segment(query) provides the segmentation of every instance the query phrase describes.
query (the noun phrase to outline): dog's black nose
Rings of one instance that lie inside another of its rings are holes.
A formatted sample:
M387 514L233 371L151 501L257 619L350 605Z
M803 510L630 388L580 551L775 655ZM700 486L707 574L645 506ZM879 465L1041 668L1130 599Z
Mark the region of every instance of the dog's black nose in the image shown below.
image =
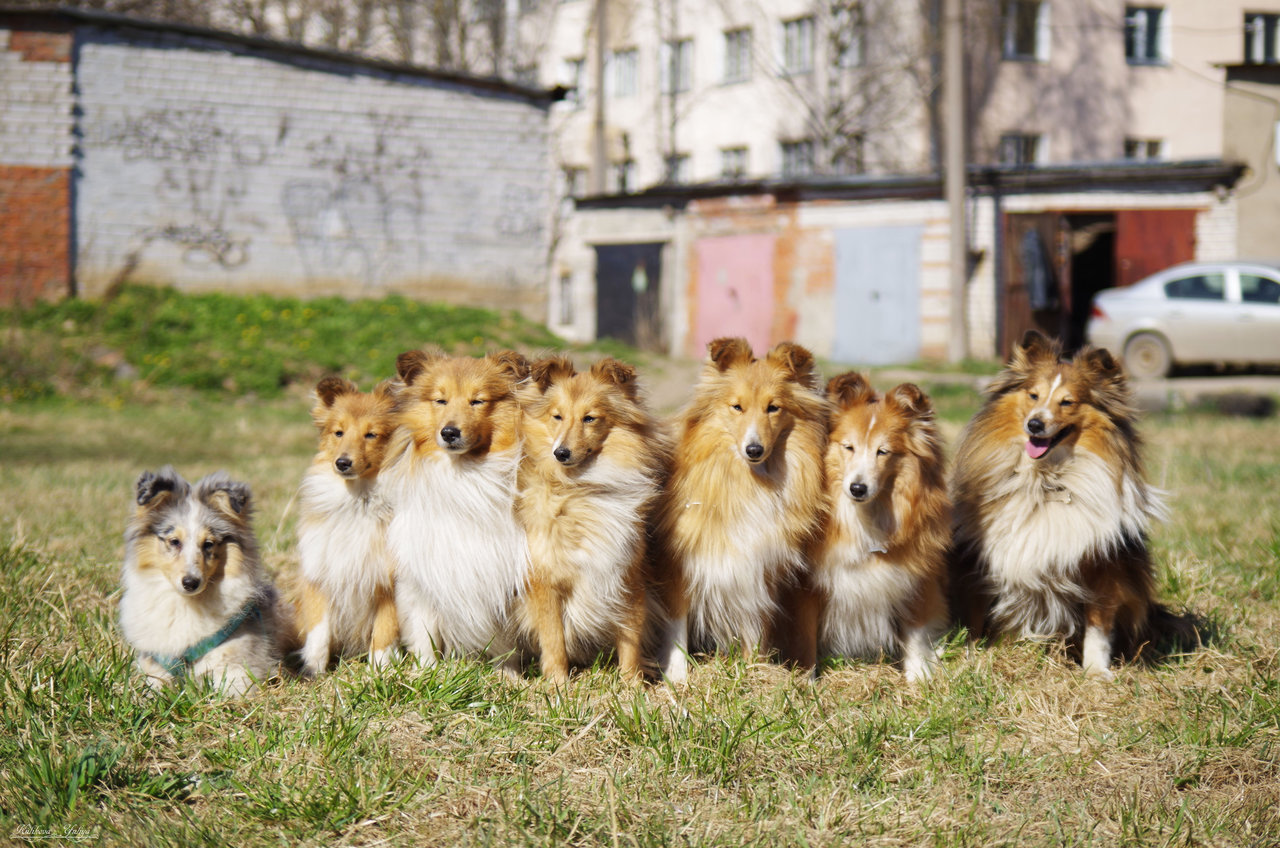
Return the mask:
M441 429L440 434L442 439L448 444L452 444L458 441L461 437L461 433L458 427L452 426L446 426Z
M850 484L849 489L850 495L857 500L862 500L867 496L868 488L866 484L861 482L855 482Z
M764 454L764 447L757 443L746 445L745 452L749 459L760 459Z
M195 592L201 587L201 579L197 577L188 575L183 577L181 581L181 584L184 590L188 592Z
M559 447L554 450L553 454L556 460L562 463L567 462L572 456L571 450L565 447Z
M1045 423L1038 418L1033 418L1026 422L1026 431L1032 435L1041 435L1045 430Z
M343 472L344 473L350 470L353 464L351 459L344 455L335 460L335 466L339 472Z

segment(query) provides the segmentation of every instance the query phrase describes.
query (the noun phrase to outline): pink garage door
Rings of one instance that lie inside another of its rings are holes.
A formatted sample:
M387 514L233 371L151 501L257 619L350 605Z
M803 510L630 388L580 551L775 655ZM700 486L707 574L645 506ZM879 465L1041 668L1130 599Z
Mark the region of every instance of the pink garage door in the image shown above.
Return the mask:
M772 235L738 235L699 239L695 247L697 260L696 301L692 354L701 355L710 341L721 336L742 336L748 340L758 355L770 346L774 309L774 283L773 268L776 237Z

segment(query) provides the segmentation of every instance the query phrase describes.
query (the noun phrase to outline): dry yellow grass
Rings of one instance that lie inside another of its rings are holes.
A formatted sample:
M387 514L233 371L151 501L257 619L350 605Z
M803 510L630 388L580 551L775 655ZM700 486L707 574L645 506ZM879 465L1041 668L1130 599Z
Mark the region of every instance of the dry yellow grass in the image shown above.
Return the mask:
M1088 680L1057 646L1010 643L987 648L953 645L936 681L912 689L893 666L854 663L831 668L815 685L778 667L719 657L700 663L686 689L627 687L609 667L587 670L560 691L537 679L514 685L484 666L450 662L431 672L399 667L379 676L357 661L314 683L289 679L248 700L226 702L189 692L150 695L133 675L113 625L122 531L138 471L172 461L189 478L223 467L252 484L259 505L256 524L269 567L283 575L295 564L290 500L313 447L305 400L267 404L13 405L0 409L0 606L0 840L86 834L105 844L474 844L991 846L1004 845L1280 845L1280 595L1280 428L1273 423L1186 416L1154 418L1145 424L1152 477L1170 491L1173 517L1153 538L1164 599L1205 617L1209 643L1184 655L1120 668L1114 684Z

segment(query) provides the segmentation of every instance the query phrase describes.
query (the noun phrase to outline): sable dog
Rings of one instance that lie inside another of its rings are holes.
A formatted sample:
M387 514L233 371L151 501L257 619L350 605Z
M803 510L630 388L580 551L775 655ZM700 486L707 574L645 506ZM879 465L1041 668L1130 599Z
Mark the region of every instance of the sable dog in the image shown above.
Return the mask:
M281 636L293 625L273 586L261 572L256 541L251 525L251 496L249 487L220 472L204 477L192 487L169 465L155 473L145 472L136 480L136 510L125 535L126 548L119 613L123 636L136 654L137 663L153 687L189 678L207 682L229 695L245 694L277 672L282 652Z
M334 652L347 656L371 653L372 664L380 666L390 661L398 640L398 623L394 600L393 563L385 540L392 508L378 477L395 427L395 399L388 383L362 394L352 382L333 375L318 382L312 417L319 431L319 448L299 490L300 517L298 531L302 601L299 614L304 671L315 676L325 671Z
M899 385L880 398L861 374L847 373L829 380L826 393L835 406L826 455L827 509L823 533L813 551L814 579L822 608L818 642L821 654L877 659L885 655L901 658L907 680L916 681L928 677L936 658L935 641L947 627L946 554L950 538L950 514L942 448L929 397L913 383Z
M1116 360L1105 350L1086 347L1066 360L1058 344L1031 330L1015 350L1007 367L990 386L985 404L962 433L956 456L952 489L955 508L955 551L952 564L953 603L957 613L975 635L1009 633L1020 637L1082 639L1082 666L1087 673L1110 680L1113 648L1135 648L1153 608L1153 573L1146 540L1151 521L1165 517L1160 492L1149 486L1144 474L1128 384Z
M394 510L388 531L389 546L396 561L395 597L402 637L408 649L422 661L433 664L441 653L505 658L509 671L517 666L512 615L517 596L527 582L529 557L526 537L514 514L516 481L521 452L517 385L528 377L528 362L510 350L481 358L451 357L437 351L408 351L398 358L400 417L384 469Z
M523 633L539 646L543 676L556 681L566 680L570 661L587 663L605 646L614 645L623 675L636 680L642 675L641 643L647 617L647 520L666 473L669 458L655 421L641 403L634 368L611 358L600 360L586 373L578 373L566 357L553 357L533 363L531 383L522 391L524 455L519 477L517 514L528 535L531 564L519 617Z
M664 604L671 617L660 659L667 678L678 683L686 678L688 647L739 646L747 656L779 645L774 639L782 595L806 576L804 551L820 529L828 403L816 389L813 357L805 348L781 342L762 359L756 359L746 339L722 338L709 343L709 356L689 407L683 414L670 480L656 520L662 555ZM800 646L798 654L811 659L813 646Z

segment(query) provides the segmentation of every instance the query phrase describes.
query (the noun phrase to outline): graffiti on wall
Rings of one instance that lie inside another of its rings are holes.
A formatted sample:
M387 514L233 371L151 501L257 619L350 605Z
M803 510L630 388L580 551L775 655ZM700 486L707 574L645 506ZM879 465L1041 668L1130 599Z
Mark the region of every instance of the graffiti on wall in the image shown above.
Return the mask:
M309 278L355 277L368 287L376 287L401 276L416 272L425 260L426 244L421 232L426 206L422 174L430 159L427 149L411 137L407 118L370 112L365 116L372 134L363 132L364 141L331 133L306 145L310 168L318 172L317 176L289 181L282 190L281 203L299 254Z
M151 244L166 243L176 246L185 265L235 269L248 262L253 235L266 227L244 207L251 182L251 170L267 162L269 146L259 138L222 127L213 108L149 110L104 127L96 139L102 147L118 149L126 163L150 163L160 170L153 187L157 202L152 220L134 231L123 273L137 264Z

